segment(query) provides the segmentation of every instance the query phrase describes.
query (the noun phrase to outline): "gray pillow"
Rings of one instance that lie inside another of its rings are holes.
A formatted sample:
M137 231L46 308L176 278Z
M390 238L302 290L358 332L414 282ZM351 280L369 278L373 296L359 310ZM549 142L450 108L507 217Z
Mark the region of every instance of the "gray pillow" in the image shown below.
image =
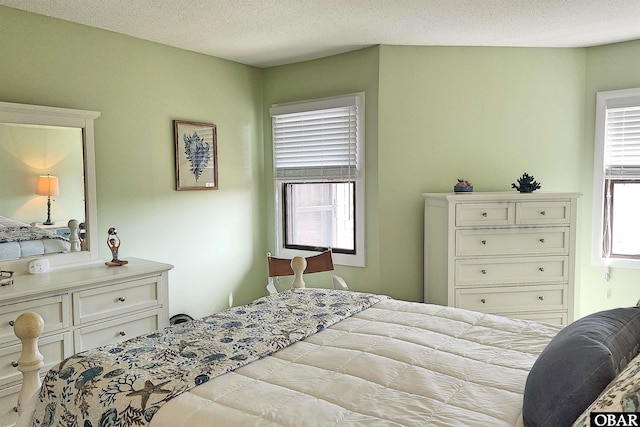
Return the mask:
M630 307L603 311L582 318L570 324L554 337L535 362L527 378L524 391L523 416L525 427L570 426L638 352L640 341L640 307Z

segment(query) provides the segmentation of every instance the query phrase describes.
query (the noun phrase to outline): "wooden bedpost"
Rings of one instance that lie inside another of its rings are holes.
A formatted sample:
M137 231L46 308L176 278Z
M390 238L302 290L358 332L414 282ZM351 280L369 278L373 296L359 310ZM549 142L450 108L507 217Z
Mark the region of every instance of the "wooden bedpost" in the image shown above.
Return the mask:
M22 411L22 402L25 402L38 392L41 385L39 374L39 370L44 366L43 357L38 348L38 338L42 334L44 327L44 320L38 313L32 312L22 313L14 322L14 333L22 341L22 351L18 361L17 369L23 373L23 380L22 387L19 394L17 408L20 415Z
M70 251L73 252L77 252L81 250L81 244L79 236L79 224L78 220L70 219L67 224L70 231L70 235L69 240L71 246Z

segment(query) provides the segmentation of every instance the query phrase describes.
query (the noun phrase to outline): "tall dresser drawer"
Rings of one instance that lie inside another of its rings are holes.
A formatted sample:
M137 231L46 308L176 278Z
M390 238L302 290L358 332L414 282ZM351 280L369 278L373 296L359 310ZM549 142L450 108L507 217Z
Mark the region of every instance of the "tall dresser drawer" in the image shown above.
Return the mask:
M503 258L489 259L455 259L455 285L478 285L519 283L523 284L564 282L568 281L568 256L555 256L550 257Z
M45 365L41 372L45 372L63 359L71 354L71 344L69 332L39 338L39 350L44 358ZM5 385L14 382L21 381L22 377L21 372L17 370L17 361L21 353L21 345L17 344L0 349L0 385Z
M568 324L567 314L566 310L564 311L536 312L523 312L509 313L511 312L499 313L508 317L509 317L540 322L564 325Z
M509 255L536 254L569 254L569 227L548 227L543 228L496 229L484 230L470 230L466 229L456 230L456 256Z
M569 224L571 217L570 210L571 206L570 202L557 201L549 202L520 202L516 203L515 223L519 225L538 224Z
M150 277L139 280L91 289L73 293L73 306L74 324L79 325L113 316L119 315L154 307L159 304L160 292L159 277Z
M501 203L463 203L456 205L455 216L456 226L475 226L479 225L496 226L513 224L514 214L514 204L505 202Z
M0 343L19 342L13 331L13 323L19 315L25 312L36 312L42 316L44 321L44 333L60 330L70 326L70 317L68 314L70 310L70 305L68 295L59 295L19 303L0 306Z
M145 312L120 318L116 320L108 321L93 325L76 329L74 337L76 351L82 351L104 345L114 344L132 338L158 330L160 326L160 310L151 310Z
M508 287L498 288L469 288L456 290L456 306L467 309L491 313L497 313L511 311L532 311L565 309L567 305L566 294L566 286L562 285L551 285L547 286Z

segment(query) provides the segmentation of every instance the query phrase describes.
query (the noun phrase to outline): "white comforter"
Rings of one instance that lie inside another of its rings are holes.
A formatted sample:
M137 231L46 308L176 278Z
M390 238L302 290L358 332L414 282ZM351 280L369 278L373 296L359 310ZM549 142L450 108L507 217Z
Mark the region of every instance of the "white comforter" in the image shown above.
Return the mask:
M201 385L165 404L152 420L151 427L189 427L275 425L281 426L374 425L448 426L522 426L522 395L527 374L535 359L561 327L426 304L386 300L327 329L264 358Z

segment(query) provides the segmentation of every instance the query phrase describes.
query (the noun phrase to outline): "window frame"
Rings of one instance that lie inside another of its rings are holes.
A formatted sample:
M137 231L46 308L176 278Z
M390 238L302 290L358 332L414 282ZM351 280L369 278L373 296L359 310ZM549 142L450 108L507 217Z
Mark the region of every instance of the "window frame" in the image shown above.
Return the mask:
M631 89L626 89L598 92L596 96L596 111L594 157L593 190L592 235L592 264L598 266L614 267L634 269L640 269L640 260L636 257L614 256L604 257L603 252L604 242L605 216L604 212L607 180L604 169L607 109L611 108L635 105L640 106L640 87Z
M355 237L355 254L333 252L333 258L334 264L361 267L365 267L366 254L365 239L365 104L365 92L359 92L335 97L321 98L289 103L273 104L270 110L272 117L279 114L291 113L326 109L344 106L345 102L355 102L357 107L357 135L356 139L357 149L357 162L358 166L354 181ZM274 160L273 170L275 229L275 248L276 256L286 258L297 256L307 257L322 252L322 247L315 250L307 250L299 248L285 248L285 217L284 202L285 183L313 183L319 181L312 179L278 178L275 172L275 158ZM272 119L272 146L274 146L274 132ZM274 149L272 148L272 156L274 156Z
M289 203L287 187L291 186L309 184L347 184L351 183L353 186L354 202L354 206L352 206L354 214L354 228L353 232L354 250L335 247L331 247L332 252L334 254L342 254L355 255L357 252L356 244L357 232L357 215L355 205L355 201L357 198L355 182L346 181L316 182L299 182L288 180L280 180L282 185L283 231L282 236L284 249L287 249L309 251L327 251L330 247L324 246L315 246L287 243L287 237L289 230L289 223L288 210L285 208Z

